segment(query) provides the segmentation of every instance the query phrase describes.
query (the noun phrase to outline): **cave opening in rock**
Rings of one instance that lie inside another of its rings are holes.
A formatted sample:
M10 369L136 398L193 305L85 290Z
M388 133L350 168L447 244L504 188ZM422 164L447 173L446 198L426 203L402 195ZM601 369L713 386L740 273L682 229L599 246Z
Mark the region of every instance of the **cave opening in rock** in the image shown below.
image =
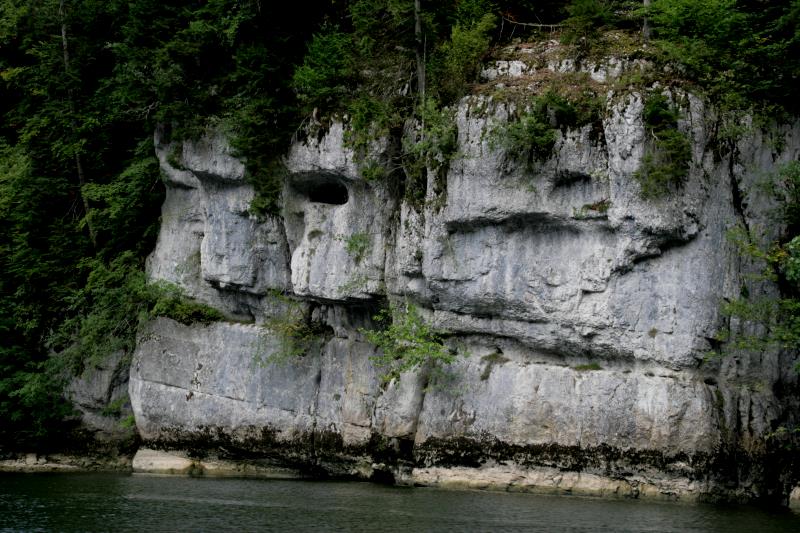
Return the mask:
M340 205L347 203L348 199L348 191L347 187L340 183L336 182L327 182L312 185L309 189L308 194L310 202Z

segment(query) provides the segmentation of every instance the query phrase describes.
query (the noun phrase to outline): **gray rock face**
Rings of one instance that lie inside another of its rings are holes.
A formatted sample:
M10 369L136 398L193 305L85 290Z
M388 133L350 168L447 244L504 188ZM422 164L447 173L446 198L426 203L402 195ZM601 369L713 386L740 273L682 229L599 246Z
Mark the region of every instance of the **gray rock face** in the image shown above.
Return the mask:
M252 319L262 310L258 300L271 290L283 291L289 288L288 249L283 225L277 220L259 221L248 212L254 189L244 181L244 165L232 156L225 140L217 135L196 142L162 143L158 132L155 139L156 149L167 188L167 194L162 210L162 222L156 246L147 263L148 274L152 279L168 281L181 287L187 295L214 306L235 319Z
M345 141L346 126L335 122L324 135L295 144L288 155L283 217L261 221L247 212L254 192L244 179L244 168L219 135L177 147L155 140L168 189L158 243L148 262L149 277L177 283L188 295L222 310L232 321L186 327L162 317L141 332L130 375L130 396L140 434L147 444L261 461L261 466L298 468L364 478L388 472L399 482L407 482L667 497L755 497L774 489L763 473L765 436L792 415L783 404L797 385L787 354L776 352L708 360L716 332L724 325L720 301L737 297L751 270L725 235L738 223L764 227L769 198L758 192L757 177L800 155L800 124L750 133L730 155L715 152L714 111L693 94L669 93L681 107L680 129L691 138L692 160L685 184L663 199L644 201L634 176L644 156L643 97L634 92L610 95L599 135L589 126L559 132L553 154L530 171L490 142L488 131L509 116L509 106L480 96L466 98L457 108L458 150L440 192L429 179L426 207L418 213L385 184L364 180L358 159ZM431 387L430 368L420 368L384 385L372 359L377 349L366 341L361 329L374 327L371 317L385 300L417 302L427 320L448 333L447 342L462 353L439 386ZM321 328L302 356L287 357L286 327L296 323L292 305ZM592 79L601 84L638 65L615 60L591 67ZM489 78L526 75L527 67L507 62L483 73ZM375 143L373 156L384 158L387 144ZM574 67L554 63L546 68L561 72Z
M73 378L67 388L67 394L81 419L82 427L94 434L95 446L107 445L113 447L131 439L133 432L131 428L121 425L121 421L132 414L128 393L128 367L121 352L109 356L97 366L87 367L80 376Z

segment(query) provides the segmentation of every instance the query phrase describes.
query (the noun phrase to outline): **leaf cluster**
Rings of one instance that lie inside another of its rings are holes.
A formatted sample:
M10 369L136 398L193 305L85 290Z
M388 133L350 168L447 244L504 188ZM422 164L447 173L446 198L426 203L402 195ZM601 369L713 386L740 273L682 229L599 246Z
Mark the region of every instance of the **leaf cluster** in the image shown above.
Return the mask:
M582 53L586 53L592 44L598 41L603 29L616 19L612 7L613 2L608 0L573 0L567 4L566 9L568 16L564 21L564 30L561 35L561 40L566 44L577 44Z
M276 364L283 365L299 357L303 357L321 346L326 336L330 334L330 328L318 320L312 319L312 308L302 302L291 298L277 291L273 291L272 297L282 310L267 320L264 325L277 340L278 344L277 350L272 350L266 345L267 336L263 336L257 347L254 359L259 365Z
M372 358L376 365L386 371L380 378L385 382L400 378L400 374L419 367L439 367L450 364L455 361L457 354L449 349L443 342L443 333L434 329L424 321L415 305L406 302L404 307L393 306L380 312L373 319L384 328L372 330L361 330L368 340L382 351Z
M98 259L85 259L80 266L88 272L86 284L72 295L68 317L48 339L48 345L53 352L58 353L61 362L71 374L78 375L86 366L99 365L109 354L121 352L130 355L135 347L136 331L141 324L157 316L167 317L187 325L198 323L205 323L225 319L223 314L207 305L186 298L179 287L163 281L147 283L141 259L133 252L127 250L108 263Z
M743 256L763 265L763 270L756 280L776 283L780 291L778 295L765 295L761 292L750 291L744 284L741 297L724 303L722 307L723 313L739 325L722 330L718 335L720 339L728 342L728 349L760 351L771 349L787 350L797 355L800 344L800 228L797 217L800 207L800 164L792 162L782 167L770 177L770 184L780 205L774 221L786 228L778 241L762 244L752 235L742 230L732 233L731 239Z
M560 94L555 90L549 90L534 98L525 106L523 111L512 118L505 124L500 125L491 130L490 146L502 148L508 156L530 169L538 162L550 156L555 145L558 131L566 128L577 127L593 122L599 117L599 106L594 98L569 98Z
M678 129L678 111L663 94L651 94L646 98L643 111L643 119L646 133L645 150L642 162L634 177L639 182L642 197L649 199L662 197L679 187L686 179L691 158L691 145L686 135Z
M458 132L455 120L455 110L450 108L442 108L434 98L427 98L418 110L419 119L418 129L407 134L403 139L402 167L406 176L404 198L410 205L420 208L424 205L427 186L428 170L434 174L436 193L441 193L443 188L442 182L457 151Z
M434 54L429 66L429 78L430 86L428 93L435 96L442 102L453 103L466 93L469 84L476 79L482 60L488 52L492 38L492 33L497 23L497 19L492 13L484 12L479 16L482 10L473 6L470 17L466 16L453 26L449 40L445 41Z
M345 248L347 252L353 259L356 264L360 263L367 253L370 246L370 239L368 233L358 232L351 235L345 239Z
M653 0L649 9L640 11L652 21L657 46L666 55L665 60L682 66L684 76L698 82L708 90L717 102L725 108L733 109L754 106L772 108L773 114L782 109L793 111L797 109L794 87L800 74L800 4L795 0L781 0L773 2L741 2L732 0Z

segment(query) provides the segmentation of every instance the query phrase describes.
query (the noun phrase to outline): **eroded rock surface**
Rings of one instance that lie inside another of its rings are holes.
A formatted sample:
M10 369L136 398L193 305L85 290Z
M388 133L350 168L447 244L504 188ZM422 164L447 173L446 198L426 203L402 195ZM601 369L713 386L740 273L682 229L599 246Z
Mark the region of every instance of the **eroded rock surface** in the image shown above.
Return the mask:
M611 94L599 133L592 125L560 131L552 155L531 171L491 144L489 130L509 116L509 105L482 96L468 97L457 108L458 149L442 188L429 179L426 207L417 211L386 183L364 180L358 159L345 142L345 126L335 122L326 133L295 144L288 155L283 216L261 220L247 211L254 192L244 179L244 168L220 136L179 145L156 142L167 186L161 233L148 265L149 277L174 282L192 297L222 310L231 321L186 327L163 317L142 330L131 370L130 395L140 435L148 445L306 472L431 484L674 498L766 496L784 490L765 446L765 436L793 415L785 405L798 386L787 355L777 352L709 360L715 334L724 324L719 302L736 297L751 270L725 235L737 223L764 228L768 201L756 186L759 176L800 155L800 125L774 127L768 134L756 129L727 155L716 150L714 111L693 94L670 93L681 106L680 128L691 138L692 159L686 183L665 199L643 200L634 176L643 156L642 94ZM448 343L462 352L443 385L430 388L428 369L420 369L384 385L361 329L374 327L371 316L388 301L415 301L429 322L450 333ZM324 326L302 356L288 357L283 325L297 305L308 319ZM601 84L633 66L615 60L591 67L592 79ZM486 77L523 76L528 71L516 64L498 64ZM375 158L384 157L387 144L375 144ZM552 64L550 70L569 70L570 65Z

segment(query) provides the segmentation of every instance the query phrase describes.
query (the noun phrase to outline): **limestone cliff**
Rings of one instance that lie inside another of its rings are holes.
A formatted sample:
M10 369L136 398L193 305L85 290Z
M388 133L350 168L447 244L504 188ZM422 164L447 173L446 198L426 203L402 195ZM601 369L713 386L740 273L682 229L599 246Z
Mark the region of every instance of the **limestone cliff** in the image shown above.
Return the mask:
M607 97L601 123L559 131L552 154L533 168L520 164L491 142L491 130L506 120L514 104L485 93L464 98L457 107L458 151L441 183L429 178L425 207L417 210L386 182L365 180L346 138L347 123L334 121L325 131L295 142L285 160L290 173L283 187L283 216L261 220L248 213L254 189L244 180L245 169L220 134L180 144L155 141L167 188L159 239L147 265L150 277L176 282L188 295L224 311L229 321L189 327L161 317L142 330L131 369L129 390L139 432L146 445L320 474L394 480L399 482L672 497L755 497L785 490L780 471L773 468L765 437L792 416L797 384L787 355L778 352L710 358L716 332L725 325L719 303L737 296L751 268L725 235L736 223L773 232L766 222L770 200L755 184L784 161L800 158L800 126L751 127L728 152L718 151L718 116L705 99L677 89L663 91L681 108L679 127L691 139L691 168L683 186L662 199L644 200L633 176L642 163L646 131L642 119L643 89L621 89L616 80L641 64L611 59L589 66L555 61L535 68L522 61L497 61L483 72L495 91L533 79L536 69L553 73L586 72ZM377 352L361 331L387 301L414 302L462 355L446 369L451 378L443 386L429 387L428 368L417 369L384 386L371 358ZM304 356L273 357L282 351L279 323L296 308L322 326ZM372 157L381 161L390 144L376 142Z

